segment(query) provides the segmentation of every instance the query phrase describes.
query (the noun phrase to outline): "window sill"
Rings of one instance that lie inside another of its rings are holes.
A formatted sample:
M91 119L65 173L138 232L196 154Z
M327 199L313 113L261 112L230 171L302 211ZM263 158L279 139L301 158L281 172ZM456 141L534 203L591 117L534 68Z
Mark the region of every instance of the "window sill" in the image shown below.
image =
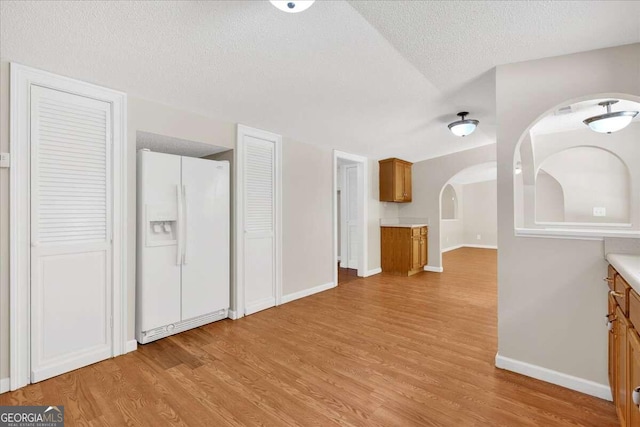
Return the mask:
M579 239L586 240L602 240L606 237L631 238L640 238L640 230L624 230L614 229L610 230L596 229L563 229L557 228L553 229L545 228L547 229L515 228L514 233L515 237L528 237L551 238Z

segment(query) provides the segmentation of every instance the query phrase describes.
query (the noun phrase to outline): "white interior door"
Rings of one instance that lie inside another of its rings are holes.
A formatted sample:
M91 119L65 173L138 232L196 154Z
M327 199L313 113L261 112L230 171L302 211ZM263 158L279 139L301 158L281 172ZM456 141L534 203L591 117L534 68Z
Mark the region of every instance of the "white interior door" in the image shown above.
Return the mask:
M230 183L229 178L229 163L186 157L182 157L182 176L183 214L184 220L182 272L182 321L224 309L228 309L230 288L229 275L229 231L230 227L229 214Z
M112 120L111 105L106 102L34 85L31 89L31 213L31 381L36 382L107 358L112 355L111 307L112 301L112 203L111 144Z
M241 209L243 236L240 272L244 286L244 313L249 314L277 305L277 282L278 278L277 259L277 240L276 167L277 139L271 138L270 134L258 132L243 133L239 135L241 171L241 176L243 200Z
M358 200L357 195L358 191L358 170L357 165L345 166L345 185L346 207L345 211L346 223L346 255L347 263L346 267L352 269L358 269L359 244L358 225Z

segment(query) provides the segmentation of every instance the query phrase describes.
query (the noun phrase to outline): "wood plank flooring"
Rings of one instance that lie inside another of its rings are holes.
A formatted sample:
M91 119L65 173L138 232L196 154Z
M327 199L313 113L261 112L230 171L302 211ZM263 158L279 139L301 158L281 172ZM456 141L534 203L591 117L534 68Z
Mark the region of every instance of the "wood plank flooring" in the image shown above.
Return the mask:
M231 426L269 425L274 426L552 426L575 425L604 427L618 425L612 403L494 368L496 337L496 250L464 248L444 254L444 274L424 272L408 278L382 275L350 281L337 288L240 319L222 321L139 347L136 352L112 359L0 396L0 405L32 404L41 405L65 405L66 426L132 425Z

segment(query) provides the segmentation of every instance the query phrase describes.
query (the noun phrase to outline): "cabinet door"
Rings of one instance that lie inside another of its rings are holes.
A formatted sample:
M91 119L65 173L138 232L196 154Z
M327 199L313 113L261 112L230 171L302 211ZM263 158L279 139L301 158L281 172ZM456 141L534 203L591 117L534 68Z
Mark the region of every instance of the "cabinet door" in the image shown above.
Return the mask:
M421 242L420 236L412 237L412 248L411 269L413 270L417 269L421 267L421 246L420 242Z
M412 165L408 164L398 164L398 169L403 169L403 201L411 202L412 198Z
M640 408L638 404L640 403L640 339L637 332L633 329L628 330L628 367L629 371L627 376L629 389L628 397L629 417L628 416L629 426L640 426ZM638 392L634 394L634 390L638 390Z
M399 201L404 201L405 197L405 171L402 163L394 161L393 165L394 175L394 181L393 185L394 189L394 200Z
M626 425L628 407L627 402L628 398L627 394L627 346L628 324L620 307L616 307L616 350L616 374L615 378L616 388L616 408L621 425Z
M421 267L426 265L427 263L427 240L426 235L421 235L420 238L420 265Z
M616 386L615 382L616 364L616 343L615 310L617 305L613 296L609 294L608 299L608 309L607 314L610 324L608 332L608 371L610 387L612 391L614 402L616 401Z

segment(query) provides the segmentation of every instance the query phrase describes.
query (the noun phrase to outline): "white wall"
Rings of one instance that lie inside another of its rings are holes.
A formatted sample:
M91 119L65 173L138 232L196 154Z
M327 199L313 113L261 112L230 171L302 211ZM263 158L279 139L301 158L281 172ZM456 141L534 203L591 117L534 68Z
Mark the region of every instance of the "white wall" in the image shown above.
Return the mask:
M464 185L462 191L464 203L463 204L463 240L465 245L477 245L495 247L497 244L497 189L496 180L492 180ZM476 238L480 234L480 239Z
M440 252L440 199L441 191L446 183L459 172L474 165L495 161L496 157L496 146L492 144L473 149L414 163L413 168L413 195L411 203L398 204L398 217L429 217L428 254L429 252L428 266L435 268L443 267ZM451 135L452 141L443 141L443 143L454 143L457 137Z
M536 177L535 192L535 199L536 221L541 222L563 222L565 219L565 206L564 191L562 185L551 175L542 169L540 169Z
M333 166L333 154L331 150L283 138L283 202L283 295L289 294L332 282L334 265L333 254Z
M607 377L607 332L602 320L607 308L606 286L601 281L607 274L602 241L514 237L514 214L513 161L517 143L530 124L550 109L571 100L591 94L629 94L640 97L640 43L625 46L514 64L499 66L496 72L497 94L498 216L498 350L500 355L601 384L606 391Z

